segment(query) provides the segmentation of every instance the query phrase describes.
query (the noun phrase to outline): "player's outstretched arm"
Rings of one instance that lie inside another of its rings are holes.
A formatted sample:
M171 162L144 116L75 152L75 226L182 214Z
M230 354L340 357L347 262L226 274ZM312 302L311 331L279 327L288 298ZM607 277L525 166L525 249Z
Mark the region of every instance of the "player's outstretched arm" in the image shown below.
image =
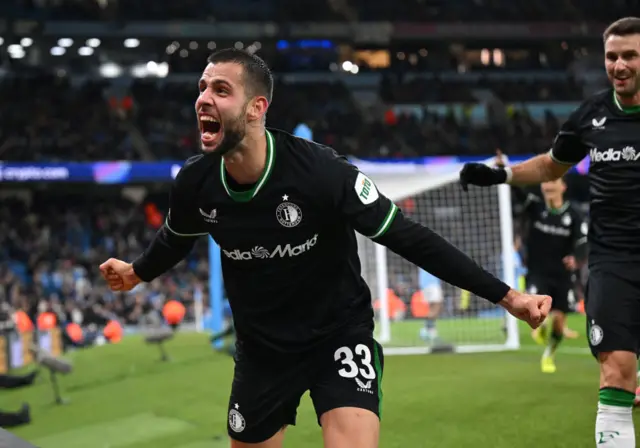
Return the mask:
M113 291L129 291L142 282L148 282L156 278L169 270L187 256L193 247L196 240L195 236L177 235L172 231L168 221L161 227L148 247L133 263L127 263L121 260L112 258L103 263L100 267L101 273Z
M132 269L137 276L143 281L148 282L154 279L168 271L185 258L190 252L194 245L198 235L175 234L169 224L170 220L168 217L166 222L157 233L154 239L148 247L132 264Z
M572 165L560 163L554 160L549 152L534 157L511 167L491 167L481 163L466 163L460 173L460 183L466 192L468 185L484 186L488 186L506 183L518 186L522 186L536 184L557 179L563 176L569 169Z
M132 263L127 263L113 258L108 260L100 266L101 273L113 291L128 291L141 282L148 282L156 278L169 270L186 257L194 246L197 237L207 234L203 219L194 200L197 196L192 181L194 176L186 171L193 162L189 160L176 178L172 187L169 201L170 209L164 224L158 231L147 249Z
M533 328L540 325L549 312L551 301L550 296L528 295L514 290L480 266L468 256L432 230L405 217L399 210L388 230L374 241L384 245L402 257L453 286L469 291L495 304L499 304L516 317L525 321Z
M585 102L575 111L571 115L563 125L555 138L549 153L539 155L511 167L490 167L480 163L466 163L460 173L460 181L463 188L467 191L468 185L488 186L506 183L519 186L538 184L543 182L555 180L561 177L574 165L578 163L588 154L589 146L582 140L580 122L589 109L589 103Z
M387 247L407 260L444 281L502 306L509 312L535 328L543 321L549 311L551 300L548 296L538 296L528 295L517 292L482 268L468 256L430 229L405 217L395 204L379 192L373 181L344 159L334 158L328 166L322 167L322 174L331 174L333 181L325 180L326 190L332 191L333 206L358 232Z

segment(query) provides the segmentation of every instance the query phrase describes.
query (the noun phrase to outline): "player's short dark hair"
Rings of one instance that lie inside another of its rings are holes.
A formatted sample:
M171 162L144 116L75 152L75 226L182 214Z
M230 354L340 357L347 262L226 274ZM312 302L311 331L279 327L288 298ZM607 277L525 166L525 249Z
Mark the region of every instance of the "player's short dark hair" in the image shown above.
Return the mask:
M244 74L245 89L249 96L264 96L270 104L271 103L273 92L273 76L268 66L263 59L256 55L243 50L232 48L227 48L215 52L208 57L207 61L214 64L219 63L235 63L243 66Z
M603 34L603 38L605 41L611 36L626 36L636 34L640 34L640 17L626 17L618 20L609 25Z

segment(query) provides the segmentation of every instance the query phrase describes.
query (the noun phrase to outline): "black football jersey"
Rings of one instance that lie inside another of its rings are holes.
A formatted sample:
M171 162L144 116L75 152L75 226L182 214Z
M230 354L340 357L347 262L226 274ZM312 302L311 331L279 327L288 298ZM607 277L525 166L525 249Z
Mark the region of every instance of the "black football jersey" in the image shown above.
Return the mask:
M179 173L174 187L166 226L177 235L211 235L221 248L223 276L239 339L248 343L254 342L281 351L303 350L334 330L347 325L351 328L373 328L373 315L370 291L361 276L354 229L366 236L379 237L387 231L398 210L395 204L379 193L369 178L329 148L274 130L267 130L267 164L260 179L249 189L241 191L227 175L222 158L211 155L201 155L191 158Z
M214 153L198 155L188 160L178 174L171 191L169 212L166 221L144 253L133 262L134 271L144 281L150 281L168 270L187 255L198 235L211 235L221 248L223 279L232 310L239 344L257 354L272 351L289 354L304 352L329 337L351 331L373 331L373 314L370 290L362 278L356 242L356 231L446 282L496 303L505 297L510 288L444 239L428 228L403 216L397 206L379 191L372 180L330 148L275 130L267 130L267 154L264 172L255 184L241 187L228 176L223 159Z
M558 209L549 208L542 199L530 193L525 200L524 211L528 224L528 234L525 241L525 246L527 254L527 268L530 275L534 275L538 277L558 279L560 281L567 281L571 279L572 272L568 271L562 262L563 258L569 255L574 255L579 247L587 242L588 226L579 211L567 201Z
M556 162L571 165L578 163L586 156L590 156L589 180L590 186L589 261L591 265L601 262L620 261L640 261L640 107L625 108L620 105L615 96L613 89L608 89L585 100L563 125L553 144L550 154Z

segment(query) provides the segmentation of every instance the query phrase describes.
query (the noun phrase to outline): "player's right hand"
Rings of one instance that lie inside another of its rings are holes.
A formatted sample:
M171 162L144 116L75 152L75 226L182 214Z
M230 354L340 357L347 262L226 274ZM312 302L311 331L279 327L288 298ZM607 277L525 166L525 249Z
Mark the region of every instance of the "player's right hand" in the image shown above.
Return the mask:
M132 264L114 258L110 258L105 262L100 265L100 271L103 277L112 291L129 291L143 281L135 273Z
M481 163L466 163L461 171L459 176L461 185L464 191L468 191L468 184L484 187L501 184L506 182L507 178L507 173L503 167L491 167Z
M550 312L552 301L552 297L545 295L536 295L520 293L512 289L503 300L498 303L508 312L519 319L525 321L533 330L542 324Z

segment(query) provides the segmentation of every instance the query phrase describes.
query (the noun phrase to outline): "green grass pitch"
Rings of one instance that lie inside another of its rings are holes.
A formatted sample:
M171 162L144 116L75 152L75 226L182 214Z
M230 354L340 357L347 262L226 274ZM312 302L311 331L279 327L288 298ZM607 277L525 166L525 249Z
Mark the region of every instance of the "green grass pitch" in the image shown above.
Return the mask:
M517 352L455 355L387 356L383 383L384 395L381 447L423 448L436 447L537 448L545 446L574 448L592 446L598 385L598 366L587 351L584 339L584 316L571 316L570 326L583 334L579 340L566 341L557 356L558 373L551 375L542 374L539 369L540 347L533 345L526 327L521 327L522 349ZM33 388L0 392L0 408L17 409L24 400L32 405L33 424L13 430L15 434L42 448L206 448L227 447L226 433L227 403L233 364L230 357L212 352L205 334L181 334L166 345L173 361L166 363L159 362L159 354L155 347L146 346L140 338L131 337L116 345L99 347L70 354L76 372L60 380L64 395L72 401L67 406L56 406L46 376L40 377ZM298 425L288 430L285 447L321 447L321 437L308 396L303 399L298 415ZM417 326L408 326L401 336L414 340ZM636 427L640 427L640 419L636 413ZM447 324L443 323L443 333L447 334ZM496 332L489 343L500 336Z

